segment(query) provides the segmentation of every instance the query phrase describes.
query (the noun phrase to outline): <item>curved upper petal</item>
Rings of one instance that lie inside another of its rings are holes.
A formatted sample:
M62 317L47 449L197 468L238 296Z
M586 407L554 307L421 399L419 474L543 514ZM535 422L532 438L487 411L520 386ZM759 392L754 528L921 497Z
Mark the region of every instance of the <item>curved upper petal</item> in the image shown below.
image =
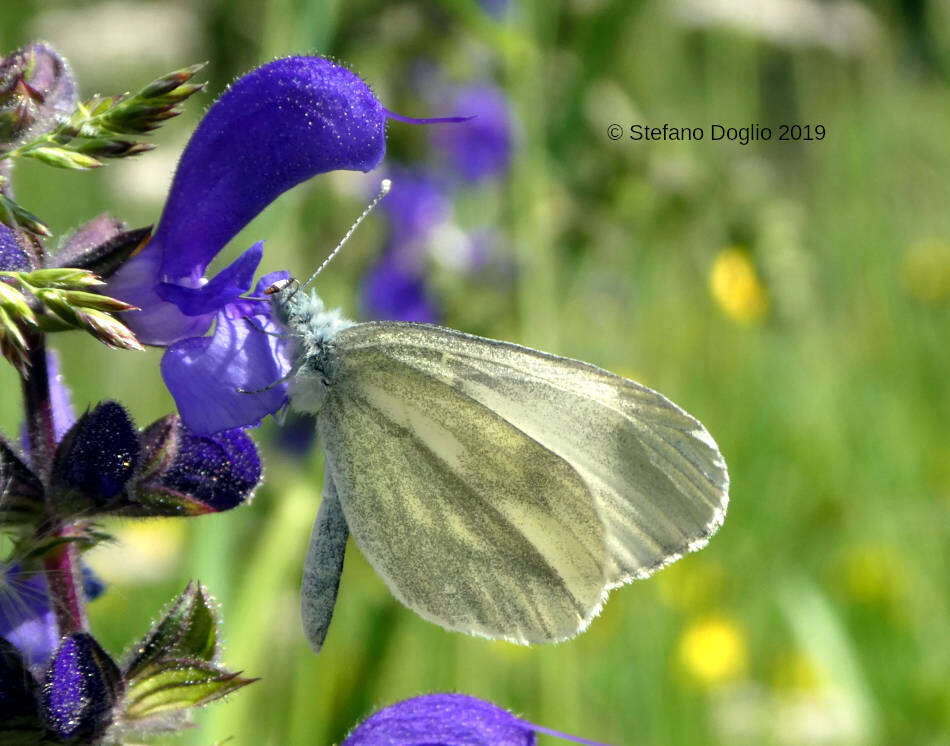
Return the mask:
M172 281L192 274L195 267L204 268L229 240L281 193L319 173L340 169L368 171L379 165L385 150L385 111L365 82L352 72L321 57L299 56L275 60L238 79L207 112L183 153L153 243L163 249L162 277Z
M264 333L281 331L268 312L249 317L234 317L226 310L218 314L214 333L209 337L189 338L171 345L163 356L161 368L166 385L174 398L184 424L197 434L206 435L241 426L256 425L262 418L279 410L287 401L287 383L281 383L258 393L245 393L241 391L257 391L270 386L285 376L290 369L290 342L285 338Z

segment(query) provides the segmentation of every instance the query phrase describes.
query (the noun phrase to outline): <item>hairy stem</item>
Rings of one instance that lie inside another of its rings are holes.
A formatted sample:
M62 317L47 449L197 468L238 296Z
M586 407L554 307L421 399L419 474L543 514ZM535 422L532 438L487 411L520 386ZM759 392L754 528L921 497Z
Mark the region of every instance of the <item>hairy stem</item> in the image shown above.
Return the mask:
M56 443L45 342L41 334L32 333L28 336L30 369L28 377L22 381L31 462L34 469L45 481L49 480ZM74 543L67 542L48 553L43 559L51 605L55 615L60 636L87 629L87 620L78 561L78 551ZM74 528L57 520L53 505L47 504L50 531L57 536L69 536Z

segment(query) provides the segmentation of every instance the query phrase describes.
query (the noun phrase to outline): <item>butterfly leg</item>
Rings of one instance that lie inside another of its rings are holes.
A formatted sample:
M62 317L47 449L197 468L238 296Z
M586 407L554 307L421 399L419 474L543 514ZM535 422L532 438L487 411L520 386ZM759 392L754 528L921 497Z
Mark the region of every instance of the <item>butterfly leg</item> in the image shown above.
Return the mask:
M255 322L251 317L248 316L243 318L244 322L253 329L258 332L266 335L281 338L296 338L301 335L286 333L268 331Z
M241 387L237 388L237 392L245 394L254 394L263 393L272 389L292 378L298 371L301 365L294 365L287 374L263 388L251 390Z

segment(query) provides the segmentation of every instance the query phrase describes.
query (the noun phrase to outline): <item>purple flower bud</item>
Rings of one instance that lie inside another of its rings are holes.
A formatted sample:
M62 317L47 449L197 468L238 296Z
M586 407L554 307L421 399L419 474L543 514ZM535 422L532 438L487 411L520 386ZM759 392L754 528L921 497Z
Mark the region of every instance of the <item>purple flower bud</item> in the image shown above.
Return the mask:
M122 693L123 685L120 671L112 659L89 633L79 632L64 638L48 668L43 693L44 712L48 728L61 738L89 743L94 742L102 735L112 722L114 708Z
M171 467L162 477L162 483L168 488L187 495L216 511L224 511L236 507L248 498L261 478L261 465L259 455L253 441L240 429L229 430L209 436L199 435L182 428L178 453Z
M29 254L21 245L15 230L0 222L0 271L28 271L32 270Z
M31 43L0 60L0 139L7 141L21 141L52 130L59 122L69 116L77 106L78 94L73 75L66 61L50 45L43 43Z
M466 179L473 182L502 176L510 166L512 141L510 114L507 101L503 92L495 86L486 84L465 87L458 90L454 102L455 109L474 116L471 120L457 127L435 129L431 131L432 143L445 152L453 167Z
M341 746L430 746L434 744L451 744L459 746L534 746L537 742L536 732L540 732L580 743L597 745L593 742L545 729L522 720L491 703L463 694L431 694L408 699L381 710L362 723L347 738Z
M111 503L122 493L133 474L139 459L140 447L138 434L126 410L116 402L106 401L82 416L61 441L54 460L53 483L55 488L73 490L100 506Z

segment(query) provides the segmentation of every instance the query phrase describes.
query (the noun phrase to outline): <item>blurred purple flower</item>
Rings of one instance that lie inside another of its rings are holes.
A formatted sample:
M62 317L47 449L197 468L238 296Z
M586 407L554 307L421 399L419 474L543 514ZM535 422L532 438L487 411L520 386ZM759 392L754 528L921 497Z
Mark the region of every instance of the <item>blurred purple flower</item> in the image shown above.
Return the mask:
M510 6L510 0L477 0L481 6L487 13L495 18L501 18L507 13Z
M398 170L390 174L393 185L391 192L381 206L390 226L386 250L364 279L362 290L362 298L367 316L379 319L421 322L435 322L439 317L439 311L427 293L424 280L424 264L427 250L426 245L436 227L448 220L451 214L451 203L446 185L427 172L409 170Z
M389 177L393 185L388 197L380 204L380 211L386 216L389 225L391 242L404 247L422 243L436 226L448 219L451 213L451 203L448 185L433 175L421 170L396 169L390 171ZM462 126L471 126L470 122Z
M76 421L75 412L71 402L71 395L60 370L59 358L56 352L48 349L47 356L47 368L50 390L53 427L56 443L60 442L65 433L71 428ZM28 457L30 451L29 433L25 423L21 430L21 442L23 450Z
M460 127L439 129L431 131L431 139L434 145L445 153L454 169L458 171L464 179L474 182L502 176L509 169L512 146L512 128L508 102L502 90L491 84L463 86L456 91L454 102L455 110L471 115L472 119Z
M428 296L422 274L404 267L400 260L398 248L390 248L381 259L370 271L364 280L362 292L367 315L377 319L432 323L438 320L439 314L434 303Z
M543 728L524 721L491 703L463 694L431 694L408 699L381 710L363 722L347 738L341 746L432 746L438 744L450 744L454 746L534 746L537 742L537 732L584 744L603 746L594 742Z
M46 579L42 571L30 572L24 570L15 563L0 568L0 636L18 648L28 666L35 668L45 666L59 642L55 617L49 601ZM83 566L83 586L88 601L98 598L104 590L103 584L87 567Z

